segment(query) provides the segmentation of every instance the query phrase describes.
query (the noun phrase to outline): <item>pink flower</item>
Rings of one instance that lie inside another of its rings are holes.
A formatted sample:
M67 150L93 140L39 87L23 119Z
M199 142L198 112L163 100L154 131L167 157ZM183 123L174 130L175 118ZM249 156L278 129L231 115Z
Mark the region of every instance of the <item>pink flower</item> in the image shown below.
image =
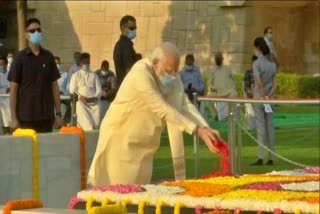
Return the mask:
M278 208L277 207L274 211L274 214L282 214L282 210Z
M103 192L110 191L119 193L124 194L138 192L140 192L144 190L138 185L129 185L131 184L124 185L121 184L117 185L111 185L109 186L93 187L88 190L94 191L98 191Z
M197 205L195 208L195 214L201 214L201 209L202 211L203 207L202 205Z
M82 199L74 196L74 197L71 198L68 206L68 209L74 209L75 205L81 202L85 202L86 201Z

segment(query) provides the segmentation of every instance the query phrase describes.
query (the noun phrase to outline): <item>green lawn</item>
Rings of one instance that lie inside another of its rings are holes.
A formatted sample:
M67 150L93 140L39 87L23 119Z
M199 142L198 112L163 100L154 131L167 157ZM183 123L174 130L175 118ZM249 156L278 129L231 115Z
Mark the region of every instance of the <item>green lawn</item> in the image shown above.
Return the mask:
M285 107L278 107L275 116L276 138L276 152L288 159L307 165L314 166L320 166L319 137L320 128L319 106L291 106ZM257 149L256 143L243 132L242 137L243 148L242 146L242 156L241 167L242 173L264 173L276 170L283 170L301 168L276 158L274 166L250 166L250 163L256 161ZM168 141L167 134L163 132L161 146L156 154L154 162L153 181L166 180L174 178L170 148ZM218 156L210 154L204 144L200 142L200 164L199 175L203 174L210 173L214 167L219 170L219 160ZM185 150L187 174L188 178L194 178L193 142L191 136L185 135ZM209 121L211 125L220 131L224 139L227 139L227 123L223 122L214 122L210 116ZM254 136L256 136L255 132L251 131Z

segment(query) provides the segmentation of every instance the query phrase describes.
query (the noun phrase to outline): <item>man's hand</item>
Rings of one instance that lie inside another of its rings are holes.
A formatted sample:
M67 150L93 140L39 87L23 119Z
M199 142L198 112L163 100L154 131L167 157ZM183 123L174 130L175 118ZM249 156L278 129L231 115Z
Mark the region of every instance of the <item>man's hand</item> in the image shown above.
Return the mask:
M104 90L103 89L101 93L102 97L106 98L107 96L107 92Z
M62 122L61 116L57 115L55 118L54 123L54 127L57 128L61 128L63 123Z
M219 141L223 140L222 139L218 131L210 128L198 128L196 133L204 142L207 146L211 152L212 153L218 153L219 151L219 149L213 146L212 142Z
M87 98L83 96L80 96L79 99L83 104L87 105Z
M10 123L10 128L12 132L13 132L20 127L19 121L16 119L12 119Z

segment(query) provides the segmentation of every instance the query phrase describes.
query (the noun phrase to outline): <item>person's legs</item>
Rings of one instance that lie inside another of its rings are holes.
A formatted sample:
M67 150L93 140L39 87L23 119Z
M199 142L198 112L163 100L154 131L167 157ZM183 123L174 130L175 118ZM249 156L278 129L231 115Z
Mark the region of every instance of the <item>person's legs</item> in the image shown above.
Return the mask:
M257 139L259 143L258 148L258 161L253 165L262 165L262 161L264 157L264 150L262 146L260 144L264 145L266 132L265 129L265 114L264 110L263 105L254 105L254 108L256 121Z
M63 120L64 125L68 125L66 124L70 123L71 117L71 104L70 100L62 100L61 102L64 106L65 104L66 110L66 111L64 115Z
M275 147L274 130L273 113L269 113L267 114L266 115L266 127L268 138L268 145L269 149L273 152L275 151ZM269 159L268 164L273 164L274 159L274 155L270 152L269 153Z

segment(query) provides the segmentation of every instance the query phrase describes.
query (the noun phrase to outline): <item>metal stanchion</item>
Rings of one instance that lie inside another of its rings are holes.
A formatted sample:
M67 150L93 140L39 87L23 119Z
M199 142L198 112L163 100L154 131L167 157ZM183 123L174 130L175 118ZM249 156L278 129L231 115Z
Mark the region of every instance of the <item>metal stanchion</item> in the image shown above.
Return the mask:
M76 103L78 99L78 95L75 93L73 94L70 95L70 96L72 108L72 123L71 121L72 126L77 126L77 120L76 107Z
M198 174L199 160L199 139L197 135L195 133L193 138L194 144L194 164L195 164L194 168L195 178L198 178ZM197 93L193 93L193 100L194 104L198 109L198 97Z
M235 136L235 131L234 114L234 110L232 107L232 103L228 103L229 112L228 123L228 139L230 152L230 156L231 170L232 174L236 175L237 174L235 168L235 146L236 141Z
M238 134L237 141L237 174L239 175L241 174L241 170L242 150L242 132L241 125L242 127L241 118L241 108L240 104L237 104L236 107L237 117L236 119L238 120L237 127L237 136Z

